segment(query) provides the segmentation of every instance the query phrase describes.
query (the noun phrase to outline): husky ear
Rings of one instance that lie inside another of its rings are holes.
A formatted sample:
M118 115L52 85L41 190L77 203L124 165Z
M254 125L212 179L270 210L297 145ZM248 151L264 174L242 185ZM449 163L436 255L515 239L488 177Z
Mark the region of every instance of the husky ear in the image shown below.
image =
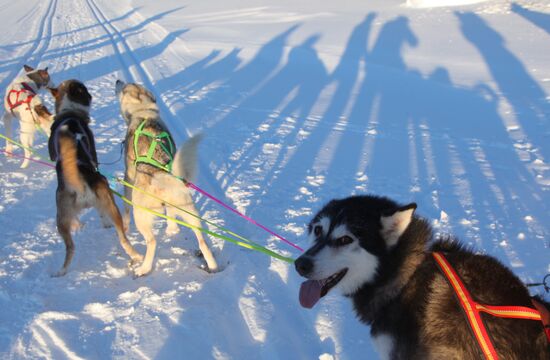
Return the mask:
M125 82L121 80L117 80L115 84L115 93L118 97L122 91L126 84Z
M390 213L384 214L382 215L380 220L382 225L381 234L389 248L397 244L398 240L408 227L412 219L414 212L417 207L416 203L412 203L405 206L401 207Z
M28 72L30 72L34 70L34 68L30 66L26 65L23 66L25 71Z

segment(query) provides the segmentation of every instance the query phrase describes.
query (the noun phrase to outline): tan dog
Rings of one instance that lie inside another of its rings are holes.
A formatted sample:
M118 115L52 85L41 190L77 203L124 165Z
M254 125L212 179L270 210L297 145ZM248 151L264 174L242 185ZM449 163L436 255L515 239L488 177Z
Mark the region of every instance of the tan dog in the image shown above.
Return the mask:
M57 228L65 243L66 249L66 255L62 269L58 272L57 276L65 275L70 264L74 253L74 244L71 234L71 229L79 224L77 216L84 208L95 207L99 212L105 225L109 225L105 218L110 218L115 227L122 246L133 262L142 262L142 256L133 249L125 236L121 214L116 206L106 178L97 171L97 157L93 135L89 127L89 110L92 98L83 84L76 80L68 80L61 83L59 87L50 89L55 99L56 115L48 145L51 160L56 161L58 184L56 193L57 215Z
M4 99L4 104L5 112L3 116L3 120L7 136L12 138L12 121L14 117L20 120L20 140L23 145L28 148L32 147L36 130L39 128L48 136L50 135L50 128L53 122L53 116L43 104L40 97L38 96L38 92L45 87L53 87L47 68L36 70L28 65L24 65L25 74L17 78L8 86ZM29 159L32 152L28 149L24 149L25 158L20 168L26 168L29 164ZM7 152L12 153L12 144L8 141L5 148Z
M138 205L162 212L164 207L168 216L173 217L178 217L195 226L201 227L200 221L189 190L178 177L188 180L193 182L196 172L196 158L197 146L200 139L197 135L190 139L174 154L175 150L172 139L166 127L159 116L159 111L154 96L142 86L135 84L126 84L118 79L116 83L116 92L120 101L121 113L128 126L126 141L126 165L125 180L139 188L179 207L187 211L181 211L169 206L165 207L162 202L144 194L125 187L126 196ZM134 206L134 218L137 228L146 240L147 248L144 262L135 271L135 276L141 276L151 272L156 246L156 242L152 229L155 215ZM211 272L217 271L218 267L216 261L200 231L194 230L201 251ZM179 231L178 224L168 221L167 234L174 234ZM126 205L125 218L125 223L129 224L129 207ZM151 156L146 158L151 151Z

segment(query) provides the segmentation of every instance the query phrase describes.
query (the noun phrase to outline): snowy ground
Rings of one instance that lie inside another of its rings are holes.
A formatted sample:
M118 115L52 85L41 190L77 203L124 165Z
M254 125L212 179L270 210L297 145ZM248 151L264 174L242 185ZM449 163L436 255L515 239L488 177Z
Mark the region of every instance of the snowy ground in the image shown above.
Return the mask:
M305 248L304 224L329 199L370 192L420 204L418 213L432 220L440 232L451 232L509 265L524 281L539 281L550 269L550 6L545 0L499 1L437 1L438 5L462 3L471 5L431 7L436 1L418 0L269 1L265 0L221 1L79 0L69 1L51 0L1 1L0 88L4 89L25 64L48 66L55 82L74 77L85 82L94 97L92 113L100 162L116 161L125 130L114 95L114 80L139 81L153 90L161 103L163 116L179 143L196 131L207 135L201 146L199 185ZM0 358L98 359L111 358L260 359L375 358L368 329L355 319L348 301L334 294L324 298L314 310L304 310L298 303L299 278L288 264L211 238L223 272L210 275L197 268L201 262L192 255L197 243L187 230L170 239L163 235L164 222L159 221L159 249L153 274L133 280L112 229L102 229L96 212L83 214L85 226L76 236L76 255L68 274L62 278L49 277L60 268L65 250L55 228L55 172L36 164L20 171L19 160L0 158ZM299 252L198 196L197 205L205 216L286 255L297 257ZM134 227L129 235L141 252L146 246ZM39 153L46 154L44 136L34 142ZM103 168L109 172L122 173L121 162Z

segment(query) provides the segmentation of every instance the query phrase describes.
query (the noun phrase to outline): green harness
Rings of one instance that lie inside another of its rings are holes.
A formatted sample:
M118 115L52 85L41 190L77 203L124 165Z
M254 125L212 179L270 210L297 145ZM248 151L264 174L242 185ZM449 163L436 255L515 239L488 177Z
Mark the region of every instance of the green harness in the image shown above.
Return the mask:
M163 170L167 172L171 172L173 162L174 158L175 148L170 135L165 131L158 134L154 134L143 130L147 119L144 119L134 133L134 151L136 158L134 163L137 165L139 163L145 163ZM146 155L138 155L138 143L141 135L151 138L151 143ZM158 144L164 152L170 159L167 163L163 163L153 158L153 157Z

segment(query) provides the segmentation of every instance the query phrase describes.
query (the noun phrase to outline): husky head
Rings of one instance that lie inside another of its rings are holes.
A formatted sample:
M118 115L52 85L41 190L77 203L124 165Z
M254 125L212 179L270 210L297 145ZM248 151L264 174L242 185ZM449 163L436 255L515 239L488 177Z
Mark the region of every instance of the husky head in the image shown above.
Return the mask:
M331 201L315 216L308 226L308 233L313 245L295 261L295 268L300 275L308 279L302 285L300 291L300 302L302 306L310 308L333 288L339 288L345 296L353 296L363 285L376 281L381 259L385 258L397 244L412 220L416 204L401 206L386 198L371 196L355 196L344 199Z
M48 68L40 69L35 69L32 67L24 64L24 69L27 76L37 85L38 89L44 87L48 87L53 88L55 86L52 81L48 72Z
M49 88L50 91L55 100L55 105L56 113L58 114L64 111L78 111L86 113L87 116L89 113L92 97L83 83L77 80L64 80L57 88Z
M138 84L132 83L126 83L120 80L117 80L115 86L115 91L120 103L121 113L127 124L130 124L133 116L140 115L145 118L150 117L158 118L158 107L154 95L144 87Z

